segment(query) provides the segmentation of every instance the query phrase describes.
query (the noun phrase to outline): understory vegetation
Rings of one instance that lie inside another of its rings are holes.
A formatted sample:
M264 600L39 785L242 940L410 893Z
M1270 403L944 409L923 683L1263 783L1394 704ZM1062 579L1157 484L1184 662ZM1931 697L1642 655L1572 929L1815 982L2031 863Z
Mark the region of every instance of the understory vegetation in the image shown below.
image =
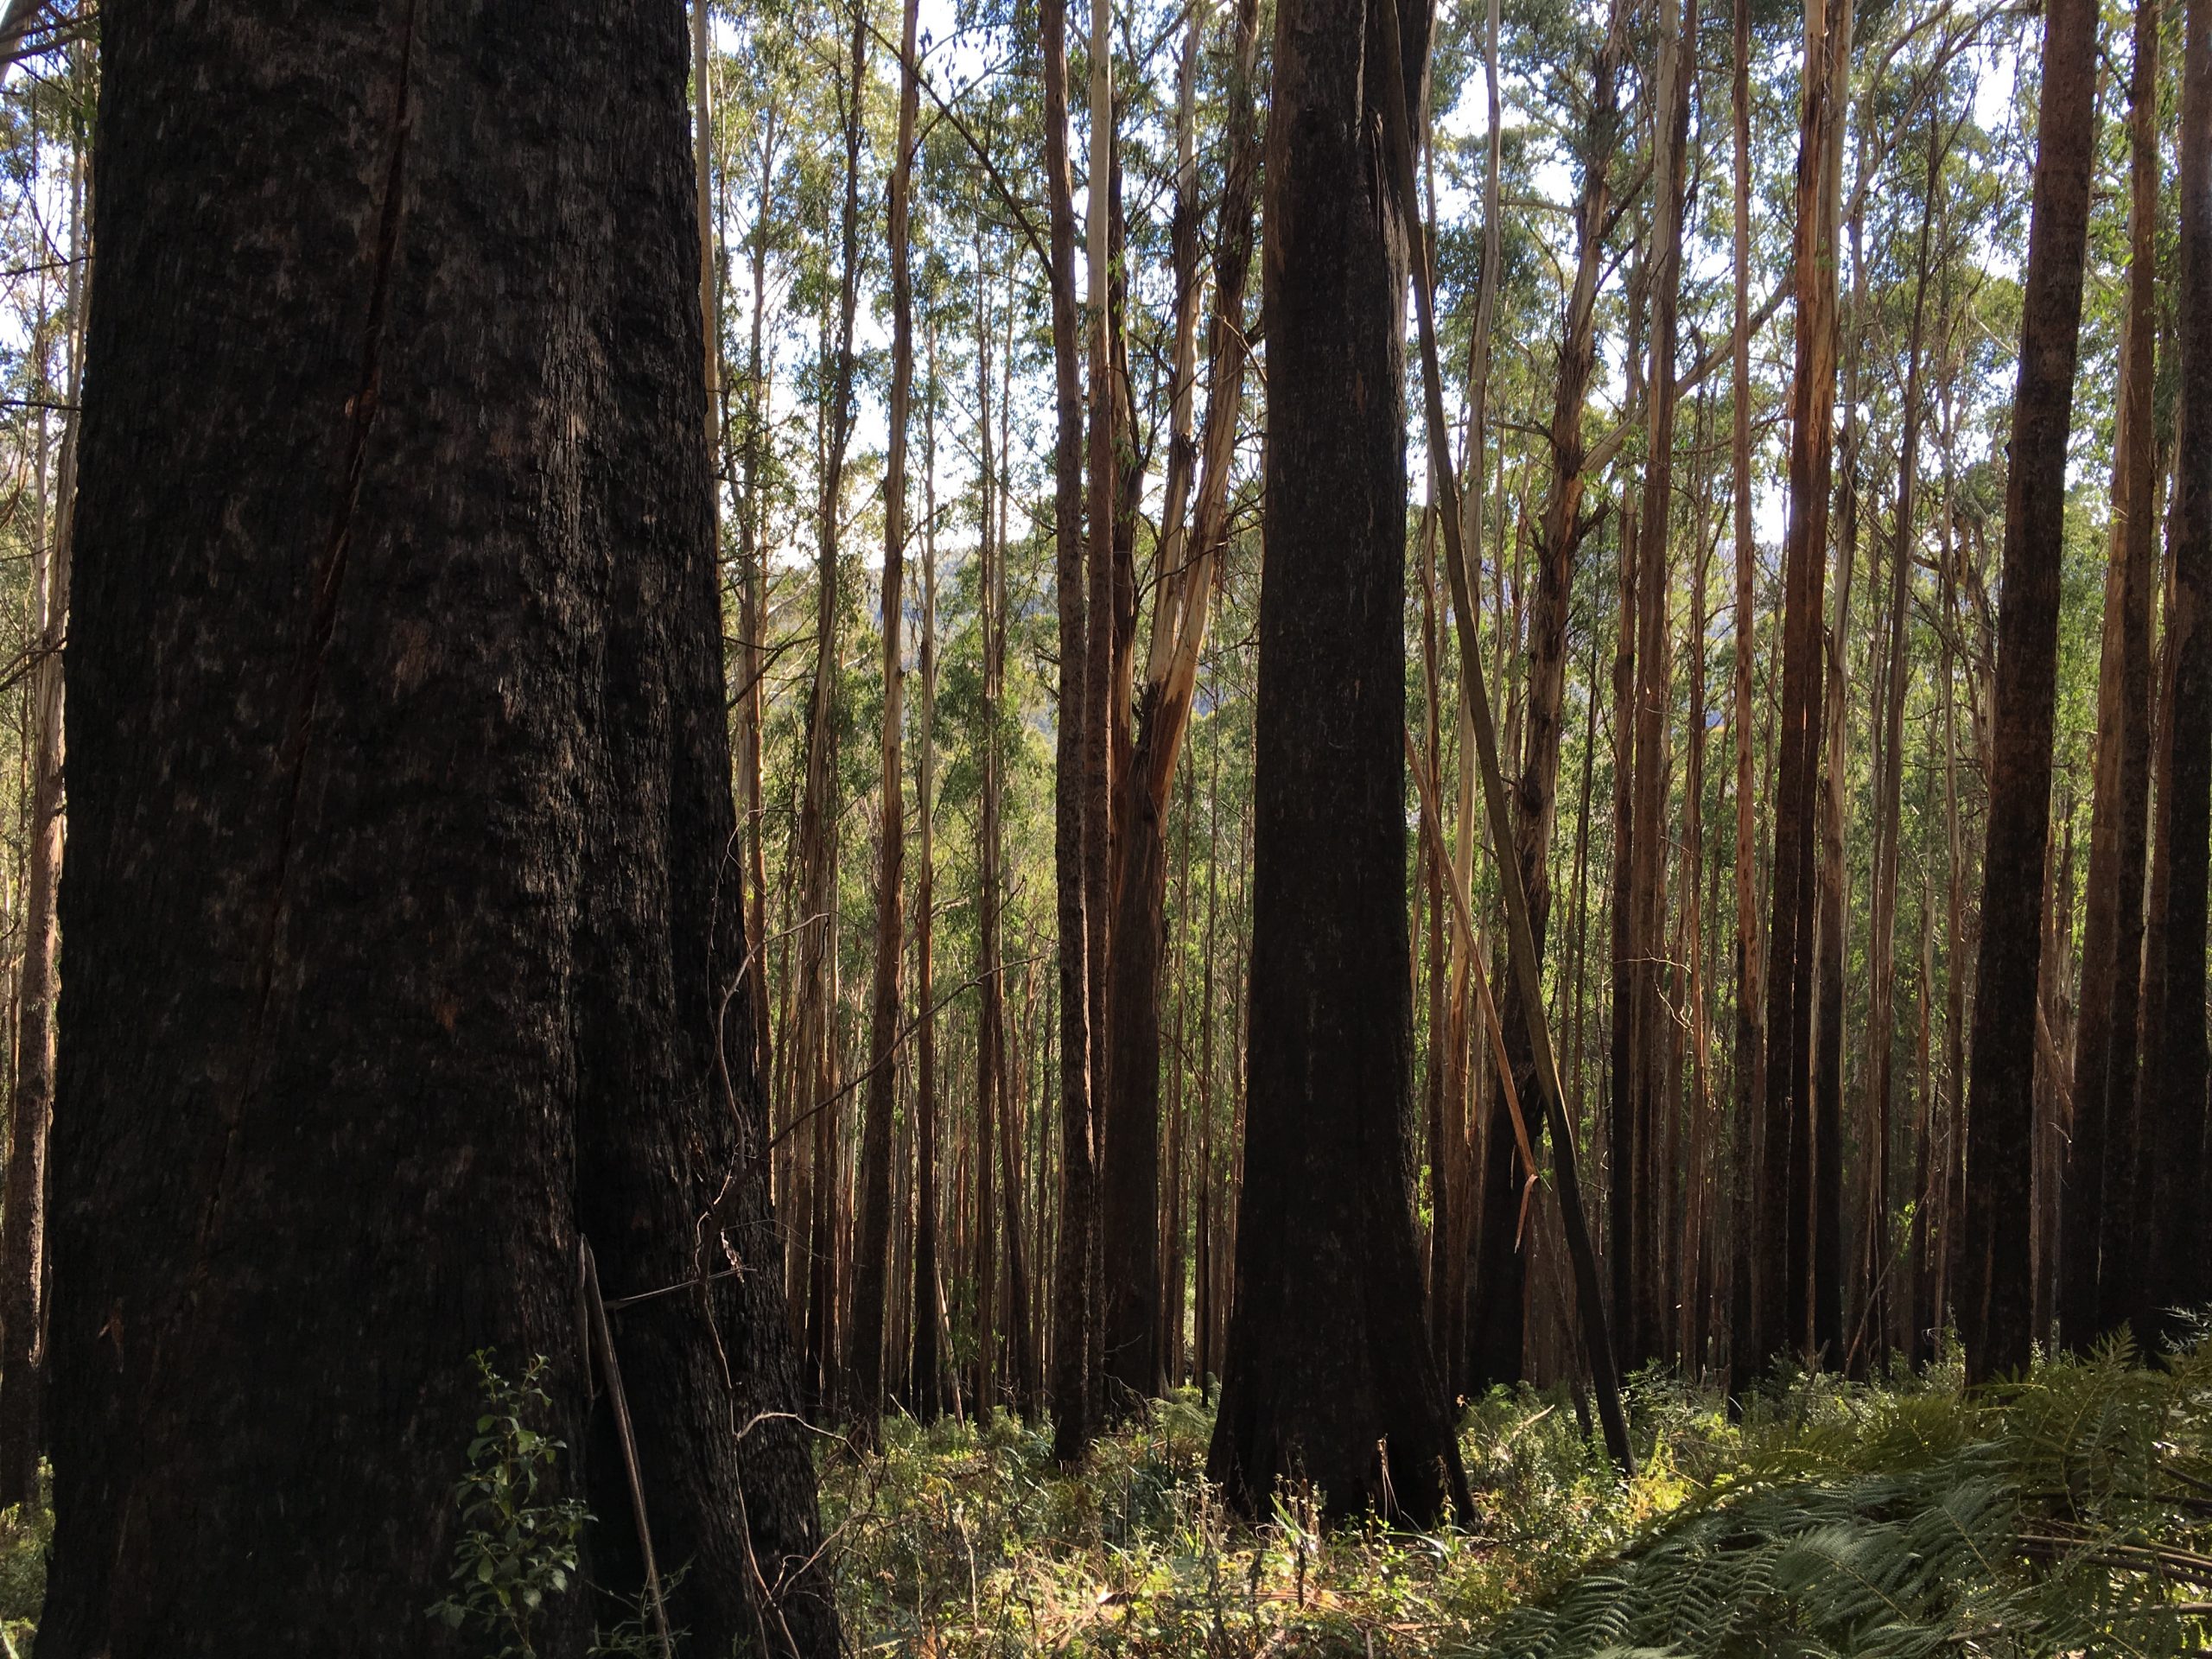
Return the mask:
M1434 1533L1319 1525L1314 1494L1281 1492L1271 1522L1252 1529L1225 1516L1203 1475L1211 1411L1190 1390L1100 1440L1080 1476L1058 1470L1047 1433L999 1414L989 1424L887 1422L881 1455L832 1460L823 1491L853 1649L925 1655L1361 1656L1430 1654L1547 1659L1605 1653L1679 1656L2165 1655L2202 1650L2212 1607L2212 1361L2198 1351L2153 1370L2114 1347L2093 1358L2040 1363L2025 1382L1968 1395L1955 1363L1891 1387L1800 1377L1730 1421L1717 1400L1650 1373L1630 1394L1643 1471L1622 1483L1565 1398L1500 1390L1469 1409L1461 1438L1477 1512Z
M1565 1395L1498 1389L1465 1412L1460 1441L1477 1507L1437 1531L1321 1524L1319 1493L1282 1491L1266 1525L1240 1523L1204 1477L1211 1405L1188 1389L1098 1439L1077 1474L1055 1464L1049 1427L996 1413L989 1421L887 1419L880 1452L832 1449L823 1465L824 1510L849 1653L1004 1658L1041 1654L1237 1659L1433 1655L1447 1659L1915 1659L1918 1656L2164 1656L2204 1651L2212 1629L2212 1351L2202 1345L2152 1368L2115 1344L2091 1358L2040 1362L2025 1382L1969 1393L1954 1355L1921 1376L1871 1384L1802 1376L1754 1399L1738 1421L1712 1395L1649 1371L1630 1389L1641 1472L1624 1483ZM30 1659L52 1528L45 1506L0 1514L0 1653ZM607 1652L657 1652L641 1622Z

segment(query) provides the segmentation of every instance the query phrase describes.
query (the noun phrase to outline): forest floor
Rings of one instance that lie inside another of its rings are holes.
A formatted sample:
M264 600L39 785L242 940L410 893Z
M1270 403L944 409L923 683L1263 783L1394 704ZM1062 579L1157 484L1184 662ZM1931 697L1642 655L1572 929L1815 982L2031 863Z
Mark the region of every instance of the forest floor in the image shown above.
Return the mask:
M2164 1655L2212 1650L2212 1361L2196 1354L2148 1370L2116 1350L2093 1361L2047 1363L2007 1390L1968 1397L1953 1364L1893 1388L1799 1378L1732 1423L1714 1399L1652 1375L1630 1391L1640 1472L1622 1482L1564 1399L1498 1392L1469 1410L1461 1440L1477 1513L1433 1533L1316 1524L1309 1502L1287 1494L1267 1525L1242 1527L1225 1516L1202 1476L1212 1414L1190 1390L1100 1442L1079 1476L1058 1471L1046 1434L999 1414L986 1430L955 1422L888 1424L881 1455L829 1462L824 1492L853 1649L921 1656L1128 1655L1225 1659L1449 1655L1571 1658L1601 1653L1683 1656Z
M1971 1395L1949 1363L1890 1386L1800 1377L1754 1401L1742 1420L1662 1373L1639 1377L1629 1395L1640 1472L1622 1481L1565 1398L1500 1390L1468 1409L1460 1437L1476 1511L1434 1531L1319 1523L1311 1495L1286 1492L1257 1528L1225 1515L1203 1474L1212 1410L1189 1389L1101 1440L1080 1472L1059 1470L1046 1429L998 1413L988 1423L887 1421L880 1452L859 1456L833 1442L823 1459L824 1510L850 1653L953 1659L1128 1655L1131 1659L1373 1659L1423 1654L1478 1659L1752 1659L1756 1656L2161 1656L2212 1651L2212 1347L2149 1368L2116 1347L2091 1360L2040 1363L2025 1381ZM51 1520L0 1513L0 1659L31 1654Z

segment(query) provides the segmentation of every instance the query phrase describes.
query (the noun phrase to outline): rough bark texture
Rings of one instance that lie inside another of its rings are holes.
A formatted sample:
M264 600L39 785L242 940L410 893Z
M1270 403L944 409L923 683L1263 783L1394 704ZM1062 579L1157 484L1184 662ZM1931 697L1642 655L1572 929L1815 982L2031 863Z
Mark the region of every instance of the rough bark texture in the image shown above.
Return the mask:
M1410 944L1407 923L1403 638L1406 512L1403 308L1408 267L1407 226L1390 189L1378 113L1392 78L1380 62L1383 28L1369 5L1288 0L1278 9L1266 176L1264 310L1270 349L1265 551L1256 708L1252 951L1243 1186L1236 1241L1236 1291L1210 1471L1246 1514L1266 1514L1279 1478L1311 1481L1338 1515L1374 1507L1426 1522L1466 1497L1447 1409L1427 1341L1414 1211ZM1429 21L1423 8L1403 23L1408 120L1425 80Z
M2030 1238L2035 1032L2043 934L2068 443L2078 341L2095 119L2096 9L2093 0L2050 0L2045 16L2037 150L2006 494L1993 746L1973 1034L1959 1320L1971 1380L2026 1370L2033 1334ZM2202 1042L2202 994L2196 1027Z
M2098 741L2082 945L2082 981L2073 1066L2073 1112L2062 1194L2058 1318L2063 1341L2082 1351L2126 1319L2126 1216L2132 1199L2149 787L2152 598L2156 562L2156 441L2152 410L2156 342L2157 226L2161 168L2158 125L2158 0L2138 0L2130 85L2132 189L2127 315L2124 326L2113 480L2113 526L2098 696Z
M2190 0L2186 10L2179 175L2180 276L2177 308L2183 404L2169 537L2173 583L2168 634L2173 682L2166 734L2171 747L2162 791L2170 827L2158 1042L2146 1045L2143 1074L2145 1134L2152 1155L2148 1256L2142 1290L2145 1326L2162 1334L2170 1325L2164 1310L2202 1304L2209 1278L2202 1211L2208 1062L2205 1001L2208 839L2212 834L2212 3Z
M1637 1249L1625 1257L1632 1284L1629 1309L1615 1325L1624 1370L1664 1353L1668 1324L1662 1311L1673 1304L1669 1222L1678 1171L1670 1153L1675 1091L1668 1087L1666 1056L1673 1045L1675 1019L1662 970L1672 956L1665 935L1670 714L1674 663L1668 639L1681 236L1684 197L1682 158L1690 105L1682 43L1695 34L1694 4L1685 29L1676 0L1660 0L1657 26L1653 226L1649 249L1650 336L1648 378L1649 437L1637 540L1639 564L1633 779L1628 806L1635 819L1629 966L1634 1074L1630 1084L1641 1159Z
M1835 353L1836 152L1840 146L1851 27L1852 0L1817 0L1807 11L1794 270L1796 300L1796 363L1791 391L1788 519L1784 550L1782 667L1766 995L1764 1133L1753 1215L1751 1326L1736 1370L1739 1384L1762 1371L1777 1355L1809 1347L1812 1185L1810 1067L1814 893L1814 800L1821 725L1821 634L1833 450Z
M634 1538L602 1404L589 1408L576 1307L581 1235L612 1296L667 1286L735 1259L749 1271L625 1309L615 1329L661 1560L692 1562L671 1613L703 1649L759 1643L827 1659L839 1646L815 1534L811 1466L791 1407L748 1015L709 507L681 8L670 3L457 11L413 3L153 5L105 9L99 192L70 693L78 714L55 1154L56 1547L41 1639L63 1654L463 1652L421 1611L445 1586L476 1401L468 1355L486 1347L510 1374L549 1354L562 1484L611 1520L587 1535L592 1580L635 1589ZM547 1614L540 1652L581 1655L590 1610L578 1595Z

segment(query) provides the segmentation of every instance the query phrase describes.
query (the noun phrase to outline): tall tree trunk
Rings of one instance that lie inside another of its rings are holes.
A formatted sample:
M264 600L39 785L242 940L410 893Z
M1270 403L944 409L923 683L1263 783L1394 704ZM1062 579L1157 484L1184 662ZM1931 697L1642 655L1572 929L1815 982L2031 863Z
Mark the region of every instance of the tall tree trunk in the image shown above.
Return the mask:
M1374 1508L1426 1524L1468 1500L1444 1395L1427 1345L1412 1200L1410 945L1406 926L1403 625L1406 499L1403 296L1408 273L1407 203L1392 193L1376 118L1409 124L1426 81L1429 17L1378 19L1373 6L1286 0L1278 7L1267 186L1264 310L1269 352L1265 544L1255 739L1253 920L1244 1173L1229 1351L1209 1470L1246 1514L1265 1513L1281 1478L1311 1480L1337 1515ZM1402 61L1381 62L1403 36Z
M1052 1384L1056 1451L1065 1462L1078 1461L1089 1440L1087 1335L1092 1319L1090 1266L1096 1179L1092 1116L1090 914L1085 801L1090 778L1089 626L1109 627L1110 617L1093 614L1084 586L1082 354L1074 294L1074 219L1069 167L1065 0L1041 0L1039 14L1046 90L1046 161L1051 225L1052 309L1056 395L1055 500L1059 678L1055 791L1055 852L1058 957L1058 1046L1062 1204L1053 1296Z
M420 1611L448 1586L457 1520L448 1497L481 1408L468 1357L485 1349L510 1376L547 1355L545 1431L568 1444L546 1495L591 1503L582 1576L622 1592L643 1582L606 1390L594 1408L576 1305L586 1241L614 1299L683 1284L621 1310L614 1334L658 1556L692 1563L669 1609L700 1644L830 1657L840 1649L775 1281L762 1098L738 975L745 955L730 790L679 8L564 6L495 28L440 8L314 9L273 33L239 7L126 3L104 11L99 190L70 671L75 834L60 902L65 957L54 1158L56 1543L41 1634L53 1650L120 1655L468 1650ZM538 1651L581 1656L593 1609L574 1591L543 1611Z
M1821 635L1833 457L1839 164L1852 28L1852 0L1811 0L1807 8L1794 266L1797 319L1783 579L1783 656L1766 993L1766 1065L1761 1178L1757 1185L1753 1224L1753 1318L1742 1376L1755 1376L1779 1354L1809 1348L1813 1158L1810 1047L1814 955L1814 810L1821 726Z
M742 592L741 665L743 689L736 702L739 806L747 857L748 936L765 951L767 925L763 758L766 701L767 601L761 495L768 395L764 338L766 307L767 219L772 207L780 109L772 98L761 115L759 181L755 222L748 237L752 302L740 469L743 492L739 505ZM769 1018L766 963L762 962L751 976L755 1014L758 1068L765 1081L774 1077L774 1029ZM788 995L790 975L779 975Z
M1001 1243L995 1181L999 1155L995 1124L1006 1068L1006 1020L1001 932L1003 893L1001 830L1004 629L1000 593L1004 554L996 537L994 505L1000 486L992 428L994 343L983 262L984 242L979 230L976 242L977 271L978 610L983 660L982 772L977 816L977 1001L974 1230L968 1265L972 1282L972 1338L976 1356L971 1392L979 1418L985 1422L999 1397L997 1295ZM1018 1230L1003 1246L1019 1251Z
M22 884L23 953L18 984L16 1078L10 1101L4 1185L0 1190L0 1507L37 1504L46 1374L48 1161L54 1095L56 899L63 854L64 646L67 633L83 350L85 153L80 143L72 156L69 245L73 255L66 290L67 413L56 467L50 516L45 488L45 410L39 413L38 494L31 588L35 663L28 681L31 734L31 799ZM43 395L50 346L41 327L35 385Z
M1672 697L1672 660L1668 635L1681 233L1684 197L1684 156L1694 57L1686 58L1685 42L1695 39L1695 0L1685 22L1676 0L1660 0L1657 24L1654 155L1654 213L1648 270L1651 312L1648 385L1649 442L1637 536L1637 680L1635 692L1631 850L1628 961L1631 1062L1630 1096L1640 1165L1638 1248L1617 1258L1629 1269L1630 1292L1620 1330L1624 1368L1662 1353L1666 1337L1661 1308L1669 1302L1667 1216L1676 1173L1662 1132L1675 1109L1664 1058L1675 1026L1662 976L1667 949L1666 842L1669 764L1667 721ZM1627 1173L1617 1154L1615 1179Z
M1581 505L1586 482L1584 416L1595 355L1596 302L1613 213L1611 171L1619 137L1618 77L1624 41L1624 9L1615 3L1592 64L1591 92L1582 137L1582 181L1576 215L1577 267L1563 315L1550 429L1548 494L1538 534L1536 590L1529 625L1527 711L1513 823L1515 854L1529 899L1532 934L1540 954L1547 934L1550 899L1548 852L1555 814L1569 610L1575 552L1596 518ZM1525 1264L1518 1246L1519 1182L1502 1078L1489 1103L1467 1312L1467 1386L1471 1391L1521 1380L1528 1299ZM1486 24L1486 85L1491 133L1485 171L1484 284L1499 262L1497 41L1494 19ZM1534 1058L1526 1047L1517 983L1507 974L1497 999L1518 1096L1537 1099ZM1486 353L1496 300L1492 289L1487 309L1478 296L1478 347ZM1479 492L1470 503L1470 546L1480 546ZM1481 450L1471 442L1471 478L1481 474Z
M1965 1024L1967 933L1965 897L1967 867L1962 830L1958 772L1957 680L1960 617L1955 455L1957 358L1951 351L1949 305L1946 303L1942 334L1948 359L1943 391L1943 484L1939 520L1939 563L1941 573L1942 650L1938 677L1943 742L1944 831L1946 842L1945 990L1945 1073L1948 1099L1942 1136L1926 1196L1936 1219L1926 1267L1929 1283L1923 1322L1929 1336L1939 1339L1951 1313L1951 1267L1957 1227L1954 1176L1964 1130L1966 1103Z
M2095 122L2097 10L2092 0L2051 0L2046 10L2032 212L2007 485L1993 736L1974 1020L1960 1320L1971 1381L2026 1370L2034 1338L2030 1238L2035 1042L2043 931L2068 446L2078 340ZM2202 1044L2201 924L2197 941L2199 1053ZM2203 1115L2201 1087L2191 1122Z
M1613 1350L1600 1300L1598 1259L1584 1213L1573 1128L1567 1116L1518 861L1510 855L1508 799L1492 709L1481 658L1466 550L1461 538L1455 480L1448 469L1436 470L1443 497L1437 520L1444 528L1461 679L1471 727L1508 932L1509 962L1522 993L1523 1034L1533 1055L1553 1150L1562 1230L1573 1263L1587 1353L1599 1401L1608 1450L1625 1474L1633 1475L1634 1463L1613 1364ZM1382 110L1400 213L1413 234L1411 265L1421 362L1426 436L1432 454L1448 454L1450 441L1434 321L1433 240L1420 222L1409 111L1419 105L1402 72L1399 19L1394 8L1380 10L1380 61L1389 81ZM1471 911L1461 894L1460 921L1473 934Z
M1680 859L1679 959L1683 963L1684 1029L1677 1052L1686 1049L1690 1076L1682 1172L1684 1211L1675 1245L1680 1274L1673 1351L1686 1376L1700 1376L1706 1328L1707 1253L1704 1248L1709 1181L1709 1072L1700 888L1704 865L1704 801L1707 729L1707 582L1713 548L1707 531L1709 469L1696 493L1691 529L1691 595L1682 645L1688 671L1687 747ZM1707 450L1708 398L1700 394L1693 442L1700 456ZM1694 20L1685 33L1694 41Z
M940 1265L938 1169L939 1109L934 960L934 873L933 820L935 769L937 563L935 542L935 416L938 398L936 334L933 321L927 334L927 375L924 397L924 483L922 601L918 653L921 693L918 715L917 800L918 862L914 918L917 1038L915 1116L917 1154L909 1398L914 1415L927 1423L942 1412L944 1390L944 1299Z
M1464 1084L1464 1066L1451 1051L1454 1039L1446 1004L1447 971L1444 852L1426 837L1417 842L1414 894L1416 956L1426 960L1417 969L1416 992L1425 980L1427 995L1427 1058L1423 1087L1429 1199L1429 1234L1426 1255L1429 1344L1449 1395L1452 1393L1449 1334L1451 1183L1446 1160L1446 1090ZM1424 700L1421 741L1417 763L1425 773L1421 789L1440 794L1442 773L1439 672L1434 506L1433 502L1422 511L1418 540L1421 590L1420 633ZM1419 933L1425 903L1427 938Z
M1608 1029L1606 1237L1609 1306L1614 1330L1621 1334L1623 1370L1633 1369L1634 1223L1637 1210L1637 1144L1634 1074L1634 856L1636 816L1632 810L1616 813L1608 908L1611 1020ZM1640 575L1637 546L1637 509L1624 499L1619 525L1620 557L1615 649L1611 683L1614 726L1614 776L1617 793L1633 787Z
M1117 463L1123 421L1118 398L1117 166L1111 66L1112 0L1091 0L1089 57L1089 161L1084 233L1087 273L1084 302L1089 421L1085 506L1088 518L1087 614L1083 786L1086 984L1089 999L1090 1179L1081 1224L1080 1297L1084 1306L1081 1408L1065 1397L1055 1398L1055 1449L1064 1464L1079 1456L1096 1428L1104 1402L1103 1325L1099 1285L1103 1239L1096 1172L1102 1163L1111 1055L1106 1011L1114 864L1111 810L1116 755L1119 625ZM1063 1254L1062 1271L1069 1271L1076 1258Z
M2153 1149L2147 1262L2141 1291L2146 1328L2163 1336L2172 1327L2165 1310L2202 1304L2209 1276L2202 1217L2208 1063L2205 1003L2208 828L2212 826L2212 4L2187 0L2178 179L2181 260L2176 309L2183 401L2169 537L2173 583L2167 633L2173 677L2161 814L2169 826L2158 1043L2145 1049L2143 1134Z
M818 1409L831 1409L842 1394L837 1338L841 1279L836 1228L839 1109L836 1016L837 944L837 690L842 614L838 595L844 466L853 424L854 329L859 277L858 211L868 35L865 4L855 5L844 99L845 175L841 226L841 263L823 462L817 507L817 651L810 705L805 776L798 831L801 868L800 980L796 1054L797 1109L812 1115L805 1368L807 1389Z
M1733 1237L1730 1316L1731 1394L1740 1396L1766 1357L1756 1352L1752 1293L1756 1274L1755 1193L1760 1172L1765 1063L1758 881L1755 696L1757 553L1751 522L1749 253L1750 212L1749 61L1751 51L1750 0L1734 0L1731 93L1733 176L1732 234L1734 285L1731 435L1732 526L1734 561L1734 677L1732 725L1736 767L1734 874L1736 936L1736 1021L1733 1066L1735 1146L1730 1205Z
M1159 1337L1160 979L1165 944L1166 800L1139 802L1133 791L1133 767L1118 769L1113 794L1114 908L1109 931L1109 1021L1105 1038L1115 1084L1102 1103L1101 1227L1118 1247L1102 1253L1099 1287L1109 1410L1121 1411L1161 1391L1165 1379ZM1176 570L1169 559L1170 537L1187 512L1194 455L1193 416L1198 304L1195 109L1197 62L1206 18L1203 5L1193 7L1185 24L1175 118L1177 160L1171 245L1174 289L1169 445L1153 629L1157 635ZM1134 820L1149 807L1152 822L1141 829Z
M2122 333L2112 486L2112 524L2100 675L2089 875L2086 885L2081 993L2074 1053L2072 1116L2062 1194L2058 1319L2062 1340L2081 1351L2126 1320L2136 1120L2135 1109L2148 820L2152 586L2155 579L2157 443L2153 410L2157 315L2157 228L2161 175L2158 114L2158 0L2138 0L2130 91L2131 203L2127 308Z
M918 0L904 0L897 144L889 188L887 240L891 263L893 331L884 498L884 557L881 586L883 697L880 754L880 836L875 950L871 1002L868 1079L865 1096L860 1172L861 1206L855 1250L852 1359L855 1430L867 1440L885 1401L886 1317L891 1262L893 1129L897 1076L894 1062L901 1011L901 974L904 950L903 654L902 650L908 435L913 359L909 196L918 99L915 63Z
M1252 248L1258 152L1255 92L1258 28L1256 0L1239 0L1229 99L1226 166L1214 251L1215 296L1209 344L1210 381L1202 433L1194 448L1189 436L1185 328L1194 329L1197 302L1195 159L1191 163L1189 199L1178 207L1179 296L1177 410L1179 466L1172 452L1166 509L1160 540L1160 581L1143 681L1135 698L1134 753L1115 786L1116 886L1109 1020L1114 1057L1112 1103L1104 1160L1104 1228L1117 1244L1106 1256L1108 1372L1123 1389L1139 1395L1158 1391L1160 1364L1149 1334L1156 1325L1156 1265L1140 1236L1157 1199L1160 976L1165 942L1166 827L1169 790L1192 713L1214 586L1228 536L1228 493L1246 365L1245 295ZM1185 91L1194 98L1195 80L1186 72ZM1195 67L1195 35L1185 64ZM1195 506L1184 512L1194 483Z
M1847 318L1850 339L1843 371L1845 417L1841 434L1842 475L1836 488L1835 586L1823 645L1824 677L1815 912L1813 1077L1814 1155L1811 1231L1811 1338L1808 1351L1827 1366L1844 1363L1842 1231L1846 935L1850 912L1846 850L1850 676L1848 671L1852 605L1859 537L1859 467L1864 436L1859 381L1866 334L1866 269L1861 211L1855 208L1848 227L1854 277ZM1860 184L1869 176L1872 150L1863 143L1859 149Z
M1209 747L1208 816L1205 913L1200 950L1199 1029L1198 1066L1199 1138L1194 1248L1193 1369L1202 1394L1210 1394L1218 1371L1219 1349L1214 1339L1217 1307L1218 1267L1216 1231L1218 1212L1215 1197L1216 1151L1214 1140L1215 1029L1216 995L1214 976L1217 959L1220 858L1219 727L1214 726Z
M1903 391L1890 601L1886 620L1886 671L1880 706L1881 732L1875 817L1870 934L1870 976L1866 1054L1872 1070L1870 1119L1872 1135L1866 1189L1866 1248L1862 1264L1872 1301L1866 1328L1877 1346L1891 1339L1891 1265L1896 1255L1889 1236L1892 1202L1891 1159L1893 1141L1897 891L1900 849L1904 709L1910 680L1910 614L1916 543L1915 520L1923 398L1923 340L1930 235L1945 143L1939 116L1931 113L1928 171L1924 181L1906 373Z

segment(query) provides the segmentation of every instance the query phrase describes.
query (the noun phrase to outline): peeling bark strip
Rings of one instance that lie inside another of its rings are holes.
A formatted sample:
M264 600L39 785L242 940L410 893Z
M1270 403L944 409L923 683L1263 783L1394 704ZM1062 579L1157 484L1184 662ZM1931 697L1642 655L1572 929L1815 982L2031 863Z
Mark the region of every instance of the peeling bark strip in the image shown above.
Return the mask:
M787 1412L794 1392L767 1201L729 791L680 6L559 4L467 16L439 4L115 3L103 11L105 76L71 678L77 830L60 899L67 948L56 1136L54 1462L60 1525L41 1634L56 1651L117 1655L461 1652L421 1611L447 1585L454 1522L448 1500L477 1412L471 1351L512 1371L550 1355L563 1477L607 1522L587 1536L588 1579L634 1591L643 1570L606 1405L589 1405L575 1274L582 1233L614 1296L739 1262L756 1268L628 1309L615 1327L659 1560L691 1563L669 1611L702 1650L837 1651L805 1443ZM580 1655L593 1611L583 1596L548 1612L541 1652Z

